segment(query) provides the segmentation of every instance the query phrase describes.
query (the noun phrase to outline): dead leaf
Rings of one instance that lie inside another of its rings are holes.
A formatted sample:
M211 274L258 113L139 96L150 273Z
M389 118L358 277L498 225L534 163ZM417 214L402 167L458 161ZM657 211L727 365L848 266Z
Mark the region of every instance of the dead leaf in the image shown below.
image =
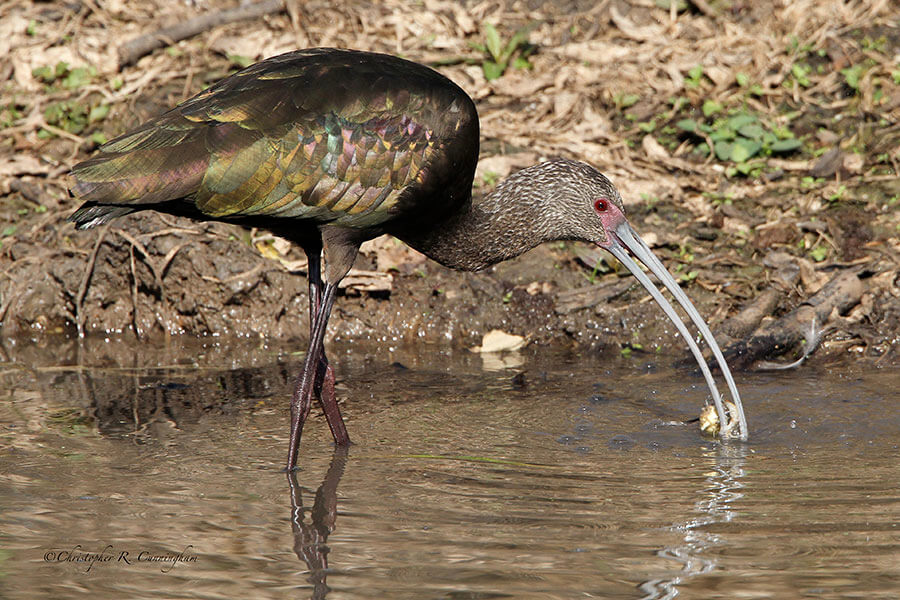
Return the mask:
M16 177L24 175L43 175L50 172L50 165L42 161L34 155L26 154L17 154L10 157L0 157L0 177Z
M526 339L522 336L509 334L500 330L492 330L484 335L481 346L471 348L472 351L478 353L489 353L518 350L525 345Z
M652 160L659 160L663 161L669 159L669 154L663 146L653 136L648 134L643 137L642 142L642 147L648 158Z

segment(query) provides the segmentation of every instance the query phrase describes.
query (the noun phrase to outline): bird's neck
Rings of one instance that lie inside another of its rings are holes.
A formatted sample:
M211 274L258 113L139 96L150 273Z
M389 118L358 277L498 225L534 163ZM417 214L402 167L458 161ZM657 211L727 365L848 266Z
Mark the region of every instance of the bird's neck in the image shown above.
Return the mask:
M517 256L545 241L537 215L536 202L523 200L518 192L523 190L523 186L515 185L516 180L527 178L527 169L502 183L491 193L480 199L469 198L459 210L435 227L423 227L420 232L409 233L403 238L408 244L442 265L459 270L476 271Z

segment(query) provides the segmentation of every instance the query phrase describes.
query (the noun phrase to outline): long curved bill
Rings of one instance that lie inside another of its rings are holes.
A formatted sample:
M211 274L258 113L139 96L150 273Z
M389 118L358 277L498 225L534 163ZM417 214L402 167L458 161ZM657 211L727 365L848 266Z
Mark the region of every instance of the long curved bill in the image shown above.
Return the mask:
M748 427L738 391L729 368L709 328L687 296L661 262L626 221L616 227L614 239L604 247L618 259L640 282L669 318L687 343L705 378L712 396L721 426L719 430L722 438L736 437L746 441L748 437ZM644 264L670 292L687 314L709 346L727 383L732 400L733 410L727 409L721 398L707 363L700 350L684 323L675 310L636 262L629 256L629 252Z

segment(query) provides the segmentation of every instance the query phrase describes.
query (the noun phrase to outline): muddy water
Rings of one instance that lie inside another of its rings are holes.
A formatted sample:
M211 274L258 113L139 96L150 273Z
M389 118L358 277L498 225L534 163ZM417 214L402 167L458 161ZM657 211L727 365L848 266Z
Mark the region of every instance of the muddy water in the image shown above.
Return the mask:
M279 472L286 452L287 392L299 358L251 343L183 348L171 346L107 344L10 348L2 372L0 490L0 597L9 598L675 598L900 598L900 417L898 368L805 368L791 373L739 374L752 434L751 442L723 445L703 438L683 420L695 417L706 390L701 378L672 365L672 357L582 355L536 350L497 359L441 348L332 347L353 447L335 453L322 418L307 424L296 481Z

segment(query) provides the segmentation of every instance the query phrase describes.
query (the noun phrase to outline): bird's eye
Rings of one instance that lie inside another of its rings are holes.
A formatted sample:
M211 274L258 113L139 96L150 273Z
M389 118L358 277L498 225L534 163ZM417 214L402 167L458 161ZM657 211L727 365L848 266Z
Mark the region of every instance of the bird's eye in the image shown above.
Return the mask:
M604 198L599 198L595 200L594 205L595 210L599 213L607 212L609 206L608 204L608 200Z

